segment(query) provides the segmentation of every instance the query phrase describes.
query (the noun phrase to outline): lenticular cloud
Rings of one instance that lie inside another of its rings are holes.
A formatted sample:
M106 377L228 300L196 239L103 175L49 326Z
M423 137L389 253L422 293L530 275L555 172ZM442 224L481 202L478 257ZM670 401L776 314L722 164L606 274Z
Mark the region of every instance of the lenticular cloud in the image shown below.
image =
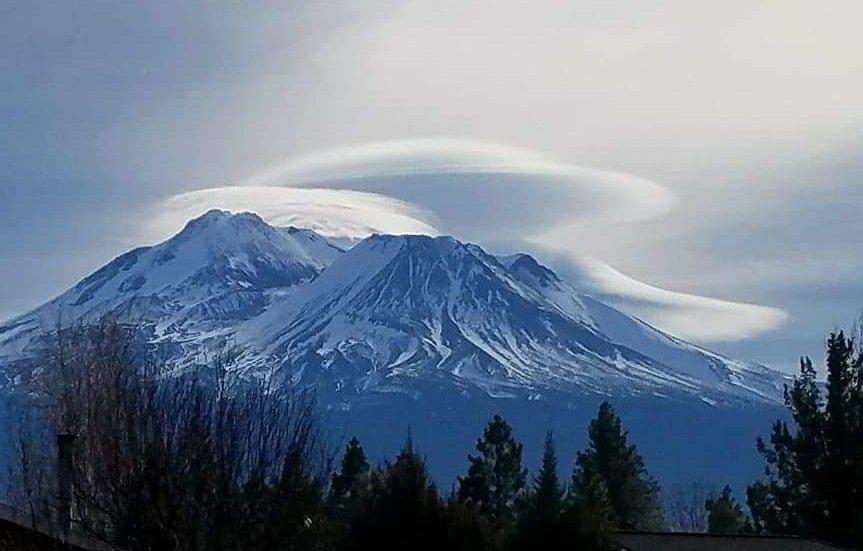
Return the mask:
M550 228L571 226L590 221L625 222L645 220L666 214L678 202L670 190L654 182L631 175L562 163L538 152L478 141L432 138L379 142L327 150L295 158L254 175L241 185L339 188L381 193L422 207L438 215L441 230L469 240L484 241L492 234L500 241L533 237L546 233Z
M572 236L588 226L642 221L666 215L678 201L668 189L654 182L636 176L561 163L536 152L483 142L448 139L418 139L374 143L333 149L298 157L254 175L239 185L198 190L168 198L147 227L149 236L165 238L190 219L212 208L256 212L273 225L307 227L348 246L374 233L436 235L444 233L498 250L533 252L560 260L555 267L583 292L594 294L677 336L705 343L746 339L780 326L786 318L785 312L764 306L720 300L662 289L632 279L600 261L582 256Z
M591 258L569 253L558 271L560 275L584 293L602 297L604 301L637 316L670 333L691 341L702 342L720 342L737 341L753 337L783 324L787 319L787 314L779 309L755 304L729 301L662 289L634 279L616 270L604 262Z
M342 244L351 244L373 234L415 234L438 235L437 231L430 220L431 214L397 199L373 193L328 189L248 186L234 186L198 190L173 196L159 206L157 214L146 227L150 239L164 239L180 229L188 221L213 208L220 208L236 212L248 211L257 213L271 224L280 227L293 226L311 229Z

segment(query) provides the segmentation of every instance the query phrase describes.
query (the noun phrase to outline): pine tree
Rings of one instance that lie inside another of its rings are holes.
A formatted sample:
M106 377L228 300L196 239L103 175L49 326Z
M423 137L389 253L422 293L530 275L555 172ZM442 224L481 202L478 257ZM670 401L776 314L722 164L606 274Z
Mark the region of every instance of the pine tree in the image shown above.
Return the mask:
M596 471L592 463L587 463L582 467L574 470L569 490L561 518L562 530L565 535L565 541L569 542L576 550L607 549L607 535L613 528L613 514L604 481Z
M623 431L621 421L610 404L604 401L600 406L597 416L590 424L589 435L590 442L587 450L578 453L573 478L573 493L580 506L599 520L607 513L613 528L628 530L660 529L662 525L662 512L659 502L659 487L657 481L647 474L642 458L634 445L628 443L627 433Z
M533 489L526 498L515 538L515 547L528 549L549 548L561 538L561 515L563 511L563 498L564 492L560 483L557 471L557 461L552 434L548 432L546 439L541 468L534 481Z
M289 543L292 549L320 549L326 534L324 489L326 484L325 477L320 479L313 475L302 454L302 449L297 446L291 446L283 464L281 475L274 488L273 503L274 516L269 522L273 540L259 548L265 549L283 546Z
M812 362L807 357L800 361L800 374L785 392L785 399L797 429L793 434L787 423L778 421L774 423L769 444L758 438L757 446L766 463L767 481L758 481L747 489L747 499L756 529L763 532L785 533L814 536L819 536L824 533L828 522L826 504L819 489L822 470L825 416L822 409L821 396Z
M346 543L347 549L440 549L445 546L447 535L443 507L436 490L429 478L425 461L415 449L409 438L394 462L385 464L372 478L371 495L363 512L352 524Z
M330 503L338 509L343 509L351 503L364 495L368 490L370 479L370 466L360 442L355 436L350 441L346 448L339 471L333 475L330 490Z
M538 522L552 524L556 521L561 510L564 491L560 483L557 471L557 459L552 434L548 432L546 439L541 469L534 482L534 490L530 502Z
M501 535L486 518L481 515L476 507L460 501L453 496L445 502L444 511L444 520L446 527L446 546L442 546L448 551L494 551L502 548Z
M705 508L708 513L708 529L709 533L718 534L738 534L748 531L748 521L741 507L732 494L732 490L729 486L725 486L720 496L714 499L710 498L705 501Z
M597 470L594 462L584 461L573 472L568 499L568 509L576 511L579 518L587 525L594 525L603 530L611 530L614 526L614 514L605 482L603 478Z
M333 530L333 537L337 548L347 547L347 540L352 537L352 530L355 522L363 516L366 508L370 506L371 480L371 469L363 449L359 442L356 438L352 438L348 444L342 459L339 471L333 474L327 502L329 515Z
M785 400L794 424L793 431L784 421L774 423L769 442L758 439L758 448L765 460L767 479L753 484L746 492L755 530L778 533L788 533L819 538L850 546L863 546L863 353L855 341L840 331L831 333L827 341L827 375L826 396L822 393L811 359L801 358L800 374L786 390Z
M476 449L480 453L476 456L469 456L469 465L467 477L459 477L458 500L477 506L479 511L499 527L509 526L513 520L515 506L524 493L528 471L522 467L522 445L513 439L511 426L496 414L484 430L482 437L477 440Z
M862 409L858 407L863 396L863 387L855 387L855 381L863 377L863 352L856 354L856 343L841 332L829 336L827 346L827 400L825 406L825 439L828 449L824 462L825 474L823 478L825 499L829 505L831 530L835 533L842 531L849 537L836 540L846 544L863 544L863 494L863 479L858 477L863 474L863 426L861 422Z

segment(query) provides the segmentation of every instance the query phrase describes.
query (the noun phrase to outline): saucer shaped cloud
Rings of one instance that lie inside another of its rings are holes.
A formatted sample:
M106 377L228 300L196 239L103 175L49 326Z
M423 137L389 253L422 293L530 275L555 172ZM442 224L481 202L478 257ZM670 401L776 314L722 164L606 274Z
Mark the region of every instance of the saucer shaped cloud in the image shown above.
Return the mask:
M549 227L570 226L592 221L622 222L644 220L665 214L676 204L676 198L668 189L652 181L631 175L562 163L538 152L479 141L442 138L427 138L370 143L327 150L291 159L251 177L243 185L279 185L297 187L326 187L377 192L419 205L441 217L441 230L465 239L482 241L492 234L502 241L545 233Z
M179 230L188 221L216 207L236 212L248 211L257 213L271 224L280 227L292 226L311 229L340 244L350 245L372 234L415 234L438 235L437 231L429 221L431 215L414 206L393 198L371 193L346 190L249 186L232 186L198 190L173 196L160 205L145 229L150 239L164 239Z
M789 317L784 311L767 306L719 299L663 289L627 276L602 261L589 257L568 253L558 267L558 271L562 277L584 293L602 297L604 301L626 312L631 313L672 334L696 342L730 342L751 338L782 325Z
M540 153L486 142L449 139L417 139L383 142L333 149L298 157L261 172L234 186L204 189L173 196L161 206L147 229L151 236L166 237L190 219L212 208L256 212L273 225L307 227L348 247L371 233L449 235L481 244L491 251L532 252L551 260L556 270L582 292L593 294L677 336L705 343L745 339L778 327L787 318L784 312L769 307L675 292L632 279L599 260L583 255L578 241L570 238L582 229L647 220L668 214L678 201L664 186L636 176L562 163Z

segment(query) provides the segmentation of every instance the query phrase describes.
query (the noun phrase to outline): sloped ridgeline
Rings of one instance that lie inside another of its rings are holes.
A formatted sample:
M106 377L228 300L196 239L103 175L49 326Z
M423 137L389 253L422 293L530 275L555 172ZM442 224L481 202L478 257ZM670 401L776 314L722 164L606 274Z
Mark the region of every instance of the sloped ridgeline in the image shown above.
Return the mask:
M136 249L121 256L48 303L0 326L0 364L8 378L46 343L43 336L61 323L91 322L106 317L141 327L146 345L169 367L199 373L201 359L229 345L242 352L232 367L245 375L265 371L285 386L315 387L334 437L356 435L365 440L373 457L393 452L410 430L442 480L448 481L464 467L465 456L484 422L494 411L505 414L537 457L546 431L553 428L565 458L584 443L588 421L603 398L613 401L652 468L666 483L710 476L723 483L748 481L760 472L753 439L767 431L770 421L779 415L783 376L762 366L733 360L675 338L578 291L527 254L499 257L450 237L373 235L345 251L311 230L272 227L255 215L212 211L192 221L177 235L158 245Z

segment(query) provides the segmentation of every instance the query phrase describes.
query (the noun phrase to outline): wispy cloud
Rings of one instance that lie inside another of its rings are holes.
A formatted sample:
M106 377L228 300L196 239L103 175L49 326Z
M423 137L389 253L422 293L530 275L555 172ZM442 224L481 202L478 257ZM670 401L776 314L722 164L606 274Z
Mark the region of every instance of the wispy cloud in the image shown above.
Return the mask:
M420 208L396 199L373 193L331 189L246 186L234 186L198 190L173 196L149 209L152 213L145 221L143 239L153 241L162 240L177 232L189 220L213 208L220 208L238 212L248 211L257 213L274 225L282 227L291 226L312 229L325 236L343 243L351 243L375 233L386 234L417 234L434 235L438 233L431 221L432 215Z
M602 261L569 252L558 264L563 277L588 294L597 295L625 311L630 312L675 335L698 342L712 343L737 341L753 338L783 325L788 319L788 314L780 309L767 306L723 300L660 288L638 280L621 273Z
M668 188L647 179L628 174L560 162L539 152L483 141L448 138L425 138L375 142L330 149L291 159L282 164L269 168L245 180L242 185L288 185L295 186L321 184L335 185L339 182L356 185L363 181L381 182L397 178L404 186L410 186L412 177L457 175L461 178L472 175L519 176L528 186L546 180L563 196L570 196L571 217L596 216L618 220L642 220L664 214L676 204L676 198ZM505 178L486 178L489 186L501 185Z
M540 152L482 141L446 138L427 138L383 141L329 149L290 159L260 172L243 181L241 185L321 186L379 192L419 205L437 214L441 219L442 229L469 239L486 240L493 234L498 240L531 238L556 229L590 221L615 222L641 221L664 215L677 205L676 197L669 189L653 181L628 174L560 162Z
M160 230L180 227L185 220L212 207L255 211L274 224L310 227L330 236L358 238L373 233L437 233L441 230L494 248L534 252L555 259L577 288L600 296L679 336L704 342L730 341L749 338L780 326L787 316L775 308L710 298L658 288L628 277L604 263L585 255L578 239L571 239L585 226L626 224L669 215L678 200L664 185L636 176L559 162L538 152L478 141L432 138L370 143L321 151L289 160L246 179L237 186L201 190L172 197L159 208L160 215L151 226Z

